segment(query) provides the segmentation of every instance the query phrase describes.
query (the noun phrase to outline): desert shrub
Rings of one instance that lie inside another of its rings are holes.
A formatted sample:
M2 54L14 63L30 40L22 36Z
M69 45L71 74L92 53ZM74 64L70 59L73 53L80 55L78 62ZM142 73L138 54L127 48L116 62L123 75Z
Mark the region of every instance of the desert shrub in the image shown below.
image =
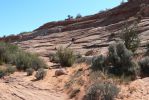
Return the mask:
M92 59L92 69L95 70L103 70L101 71L105 70L107 65L106 64L106 57L105 57L102 55L95 57Z
M1 68L0 66L0 78L1 78L6 75L6 69L5 68Z
M46 72L43 68L39 68L41 69L38 69L35 75L36 79L39 80L44 79L45 75L46 77Z
M15 56L18 51L19 53L19 50L17 46L2 42L0 42L0 57L1 61L6 63L13 64L15 63Z
M28 68L27 70L26 68L27 76L31 76L33 74L34 70L33 68Z
M80 91L80 89L78 88L75 89L70 92L69 98L71 99L77 95Z
M111 33L108 38L109 42L110 41L114 40L114 37L116 37L116 33Z
M93 57L91 56L83 56L85 57L77 58L75 62L76 63L85 63L89 65L93 64L92 63L92 61Z
M81 14L77 14L76 19L81 18L83 16Z
M18 70L25 70L30 67L31 67L31 58L30 58L28 53L20 52L15 56L17 56L16 59L15 63Z
M115 85L107 83L106 84L100 83L95 83L88 88L88 89L84 100L114 100L114 97L118 95L119 91L119 90Z
M72 50L68 48L64 48L60 47L56 53L60 64L62 65L60 66L64 66L69 67L73 65L75 61L76 58Z
M121 33L121 38L124 42L125 45L127 49L132 50L130 51L135 52L137 49L139 45L140 41L138 35L138 28L136 24L135 23L132 27L128 27L126 24L125 26Z
M70 76L70 80L67 82L66 83L64 87L67 89L71 87L72 86L74 85L72 84L77 84L79 82L77 81L78 77L80 77L82 75L83 71L84 70L80 69L79 70L74 73L74 74Z
M141 74L144 76L149 76L149 57L148 56L143 58L139 61L139 65L141 66Z
M0 61L1 63L5 62L4 63L16 65L16 68L19 70L25 70L30 67L36 70L40 68L46 67L46 65L38 56L34 54L28 53L20 49L15 45L10 44L2 42L0 42Z
M115 75L119 75L122 76L120 75L132 76L130 75L135 76L139 74L140 67L139 69L138 63L136 63L136 62L132 60L133 54L130 50L128 50L122 42L118 42L120 43L110 45L109 48L108 60L112 65L113 66L111 72L115 74Z
M10 65L2 65L4 66L0 66L0 78L6 75L8 75L13 74L16 70L16 68L14 66Z
M147 50L146 51L145 55L148 56L149 56L149 42L147 42L146 47Z
M0 47L0 66L3 62L3 55L5 51L5 48L4 47Z
M46 68L46 64L36 55L25 52L20 52L16 54L16 58L15 63L18 70L24 70L24 71L28 68L33 68L34 70L38 70L40 68Z
M80 53L76 53L75 56L76 59L78 59L82 58L82 55Z
M2 65L3 62L7 64L12 64L17 66L15 67L19 70L24 70L24 71L28 68L34 68L32 69L36 70L40 68L45 68L46 66L46 65L38 56L34 54L28 53L18 48L17 46L2 42L0 42L0 61ZM3 73L8 74L12 74L15 70L15 68L10 66L9 66L4 69L6 69L5 72L1 70L1 75L3 75Z
M9 65L8 67L7 65L6 72L8 74L12 74L16 71L16 67Z
M40 59L37 55L33 54L30 55L31 66L29 66L35 70L38 70L40 68L47 68L47 66L42 59Z
M50 62L58 63L59 61L58 56L54 53L49 53L49 58Z

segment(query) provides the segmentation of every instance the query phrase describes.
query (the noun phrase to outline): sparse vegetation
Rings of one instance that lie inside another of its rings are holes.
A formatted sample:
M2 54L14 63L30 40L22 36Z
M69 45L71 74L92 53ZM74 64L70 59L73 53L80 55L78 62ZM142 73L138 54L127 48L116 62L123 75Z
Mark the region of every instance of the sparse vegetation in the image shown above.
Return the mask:
M17 66L15 67L19 70L24 70L24 71L28 68L34 68L32 69L36 70L40 68L45 68L46 66L46 64L39 58L38 57L38 56L34 54L28 53L18 48L17 46L10 44L2 42L0 42L0 60L1 64L3 63L15 65ZM12 73L13 71L14 70L10 68L12 67L8 67L9 69L8 71Z
M141 67L141 72L142 76L149 76L149 57L148 56L143 58L142 58L140 62L139 60L139 64Z
M16 71L16 67L9 65L8 67L7 65L6 72L6 73L11 74L12 74Z
M33 32L22 32L20 33L18 34L20 35L29 34Z
M55 53L49 53L49 58L50 62L58 63L59 62L58 57Z
M77 95L78 92L79 94L80 90L81 89L77 88L75 89L70 93L69 98L71 99Z
M109 52L108 59L109 61L112 65L113 66L111 72L116 75L120 76L123 75L128 76L132 76L134 77L138 75L140 70L139 66L138 66L137 62L136 62L132 60L133 54L130 50L128 50L122 42L119 43L110 45L109 48Z
M97 57L93 58L92 63L92 67L91 67L93 71L93 72L98 70L106 74L107 73L115 75L120 77L122 76L127 77L131 77L131 79L135 79L140 73L140 67L137 62L136 63L133 59L133 52L132 52L126 48L123 42L119 42L119 43L112 44L110 45L108 50L109 50L108 56L107 57L102 55L101 55Z
M105 70L107 65L106 64L106 57L102 56L104 55L99 55L101 56L94 57L92 61L92 69L95 70L101 70L101 71Z
M61 66L69 67L73 65L75 61L76 57L71 49L67 48L64 48L60 47L56 53L57 56L60 64L61 64Z
M31 76L33 74L34 70L33 68L29 68L25 71L27 72L27 76Z
M73 16L69 15L68 14L67 19L64 20L72 20L73 18Z
M37 55L35 55L25 52L20 52L16 54L17 58L16 56L16 63L15 61L17 69L20 70L24 70L24 71L28 68L33 68L34 70L38 70L40 68L46 68L46 66L44 62L40 59L39 59Z
M13 66L9 65L4 65L0 66L0 78L6 75L8 75L13 74L16 70L17 69Z
M35 70L38 70L40 68L47 68L47 66L42 59L41 59L37 56L39 55L31 54L30 59L31 57L30 62L31 60L31 66L29 66Z
M6 68L0 67L0 78L1 78L6 75Z
M19 50L17 46L2 42L0 42L0 56L1 62L12 64L15 64L15 57L17 56L15 56L18 51L19 53Z
M125 26L121 33L121 38L124 42L125 45L127 49L132 50L130 51L135 52L137 49L139 45L140 41L138 35L138 29L137 24L132 25L134 26L128 27L126 24Z
M76 71L74 74L70 77L70 81L67 82L66 83L64 87L67 89L74 85L73 84L76 84L79 83L78 85L84 84L83 80L80 79L79 81L77 81L77 78L81 76L81 74L84 72L81 70ZM81 81L79 82L79 81ZM81 82L81 83L80 83Z
M104 83L93 83L95 84L91 85L87 91L86 95L84 100L114 100L114 97L118 95L119 90L115 85L107 83L103 84Z
M46 73L45 69L41 68L39 69L38 69L35 75L36 79L39 80L44 79L44 76L45 78L47 71Z
M81 14L77 14L76 19L81 18L83 16Z
M145 55L149 56L149 42L147 42L146 47L147 50L146 51Z

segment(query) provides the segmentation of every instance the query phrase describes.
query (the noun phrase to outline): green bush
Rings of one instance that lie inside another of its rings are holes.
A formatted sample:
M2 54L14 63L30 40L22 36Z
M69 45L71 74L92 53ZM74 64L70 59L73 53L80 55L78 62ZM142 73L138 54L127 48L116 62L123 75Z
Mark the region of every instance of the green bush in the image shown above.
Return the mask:
M106 57L105 57L102 55L95 57L92 59L92 69L95 70L103 70L101 71L105 70L106 66L107 66L106 63Z
M14 54L19 51L18 47L15 45L10 44L2 42L0 42L0 46L2 51L3 60L6 62L8 62L7 58L9 57L9 54Z
M16 70L17 69L13 66L9 65L4 65L6 66L0 67L0 78L4 77L2 76L13 74Z
M6 69L4 69L0 68L0 78L1 78L6 75Z
M8 67L7 65L6 73L11 74L13 74L16 70L17 69L13 66L9 65Z
M58 57L55 53L49 53L49 58L50 62L57 63L59 62Z
M18 53L17 54L16 61L15 61L17 69L20 70L24 70L24 71L28 68L33 68L34 70L38 70L40 68L46 68L46 64L39 58L38 59L38 55L37 57L36 55L25 52L20 52Z
M19 70L24 70L24 71L28 68L30 67L36 70L40 68L45 68L46 66L46 65L38 56L34 54L28 53L18 48L17 46L10 44L2 42L0 42L0 63L1 63L5 62L4 63L16 65L16 68Z
M0 66L0 78L6 75L8 75L13 74L16 70L17 69L13 66L9 65L2 65L4 66Z
M146 50L147 48L145 55L148 56L149 56L149 41L146 45Z
M144 76L149 76L149 57L148 56L143 58L139 61L139 65L141 66L141 74Z
M100 83L95 83L89 87L85 96L85 99L83 100L114 100L114 97L118 95L119 91L119 90L115 85L107 83L106 84Z
M31 54L33 55L30 56L31 66L29 66L35 70L38 70L40 68L47 68L47 66L42 59L41 59L36 55Z
M111 72L117 75L121 75L119 76L123 75L130 76L135 76L139 74L140 69L139 67L137 62L136 64L136 62L132 60L133 54L130 50L128 50L122 42L118 42L120 43L110 45L109 48L108 60L112 65L113 66Z
M127 49L132 50L130 51L135 52L139 46L140 41L138 35L138 28L136 24L135 24L131 27L126 26L128 25L125 26L121 33L121 38L124 42L125 45Z
M18 51L19 53L19 50L17 46L2 42L0 42L0 60L5 63L14 64L15 62L15 56Z
M15 63L18 70L24 70L24 72L27 68L31 67L31 58L30 58L28 53L23 52L19 52L18 54L17 52L16 59Z
M73 65L75 61L75 57L76 58L72 50L68 48L64 48L60 47L56 53L57 56L60 64L61 64L61 66L69 67Z
M27 76L31 76L33 74L34 70L33 68L28 68L27 70L26 68Z
M41 69L38 69L35 75L36 79L39 80L44 79L45 75L46 77L46 72L43 68L39 68Z
M1 66L4 60L3 55L4 57L5 47L0 47L0 64Z

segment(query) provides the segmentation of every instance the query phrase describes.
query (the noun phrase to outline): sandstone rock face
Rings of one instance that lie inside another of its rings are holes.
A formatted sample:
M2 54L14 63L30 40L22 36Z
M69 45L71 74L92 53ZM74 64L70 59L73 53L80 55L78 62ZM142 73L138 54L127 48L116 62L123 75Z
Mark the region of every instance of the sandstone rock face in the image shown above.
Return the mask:
M119 33L121 29L122 29L126 22L130 25L135 21L139 21L136 17L137 13L143 8L142 12L146 15L145 16L148 16L148 6L142 7L140 8L141 3L138 3L134 2L133 4L129 2L112 9L105 12L99 13L94 15L83 17L78 19L64 20L66 21L50 22L45 24L34 31L33 30L32 34L22 36L22 41L19 41L21 40L14 42L13 40L13 43L18 45L19 46L23 49L31 52L35 52L42 56L43 57L47 57L49 53L50 52L54 52L57 50L54 48L58 48L59 46L68 47L72 48L75 52L80 52L78 53L84 54L88 51L93 50L93 49L98 52L100 51L102 54L106 54L108 45L115 41L119 40ZM141 45L139 49L140 52L144 51L144 46L146 42L149 38L148 36L149 26L149 18L147 17L146 18L142 17L138 23L139 29L139 34L141 41ZM148 0L143 0L142 3L149 4ZM19 38L19 36L15 37L12 38L16 40ZM8 38L4 38L8 41L10 39ZM76 40L72 42L72 39ZM112 35L114 32L114 36Z
M5 77L5 79L0 79L0 90L1 88L0 96L0 100L67 100L67 99L66 95L53 89L52 83L51 85L43 80L41 81L36 81L34 82L32 81L33 77L29 77L25 75L27 73L20 72L18 73L16 73L10 76Z

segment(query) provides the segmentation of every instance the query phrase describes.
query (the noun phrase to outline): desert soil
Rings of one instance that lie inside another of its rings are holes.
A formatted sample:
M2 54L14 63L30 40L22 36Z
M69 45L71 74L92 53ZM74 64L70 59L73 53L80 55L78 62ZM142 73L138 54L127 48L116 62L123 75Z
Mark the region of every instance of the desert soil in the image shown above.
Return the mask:
M34 81L35 78L32 76L26 76L26 73L22 72L17 72L12 75L8 76L7 76L2 79L0 79L0 90L1 88L0 96L0 100L67 100L66 97L66 96L62 91L58 90L55 89L52 83L46 82L45 81L45 80L38 81Z

